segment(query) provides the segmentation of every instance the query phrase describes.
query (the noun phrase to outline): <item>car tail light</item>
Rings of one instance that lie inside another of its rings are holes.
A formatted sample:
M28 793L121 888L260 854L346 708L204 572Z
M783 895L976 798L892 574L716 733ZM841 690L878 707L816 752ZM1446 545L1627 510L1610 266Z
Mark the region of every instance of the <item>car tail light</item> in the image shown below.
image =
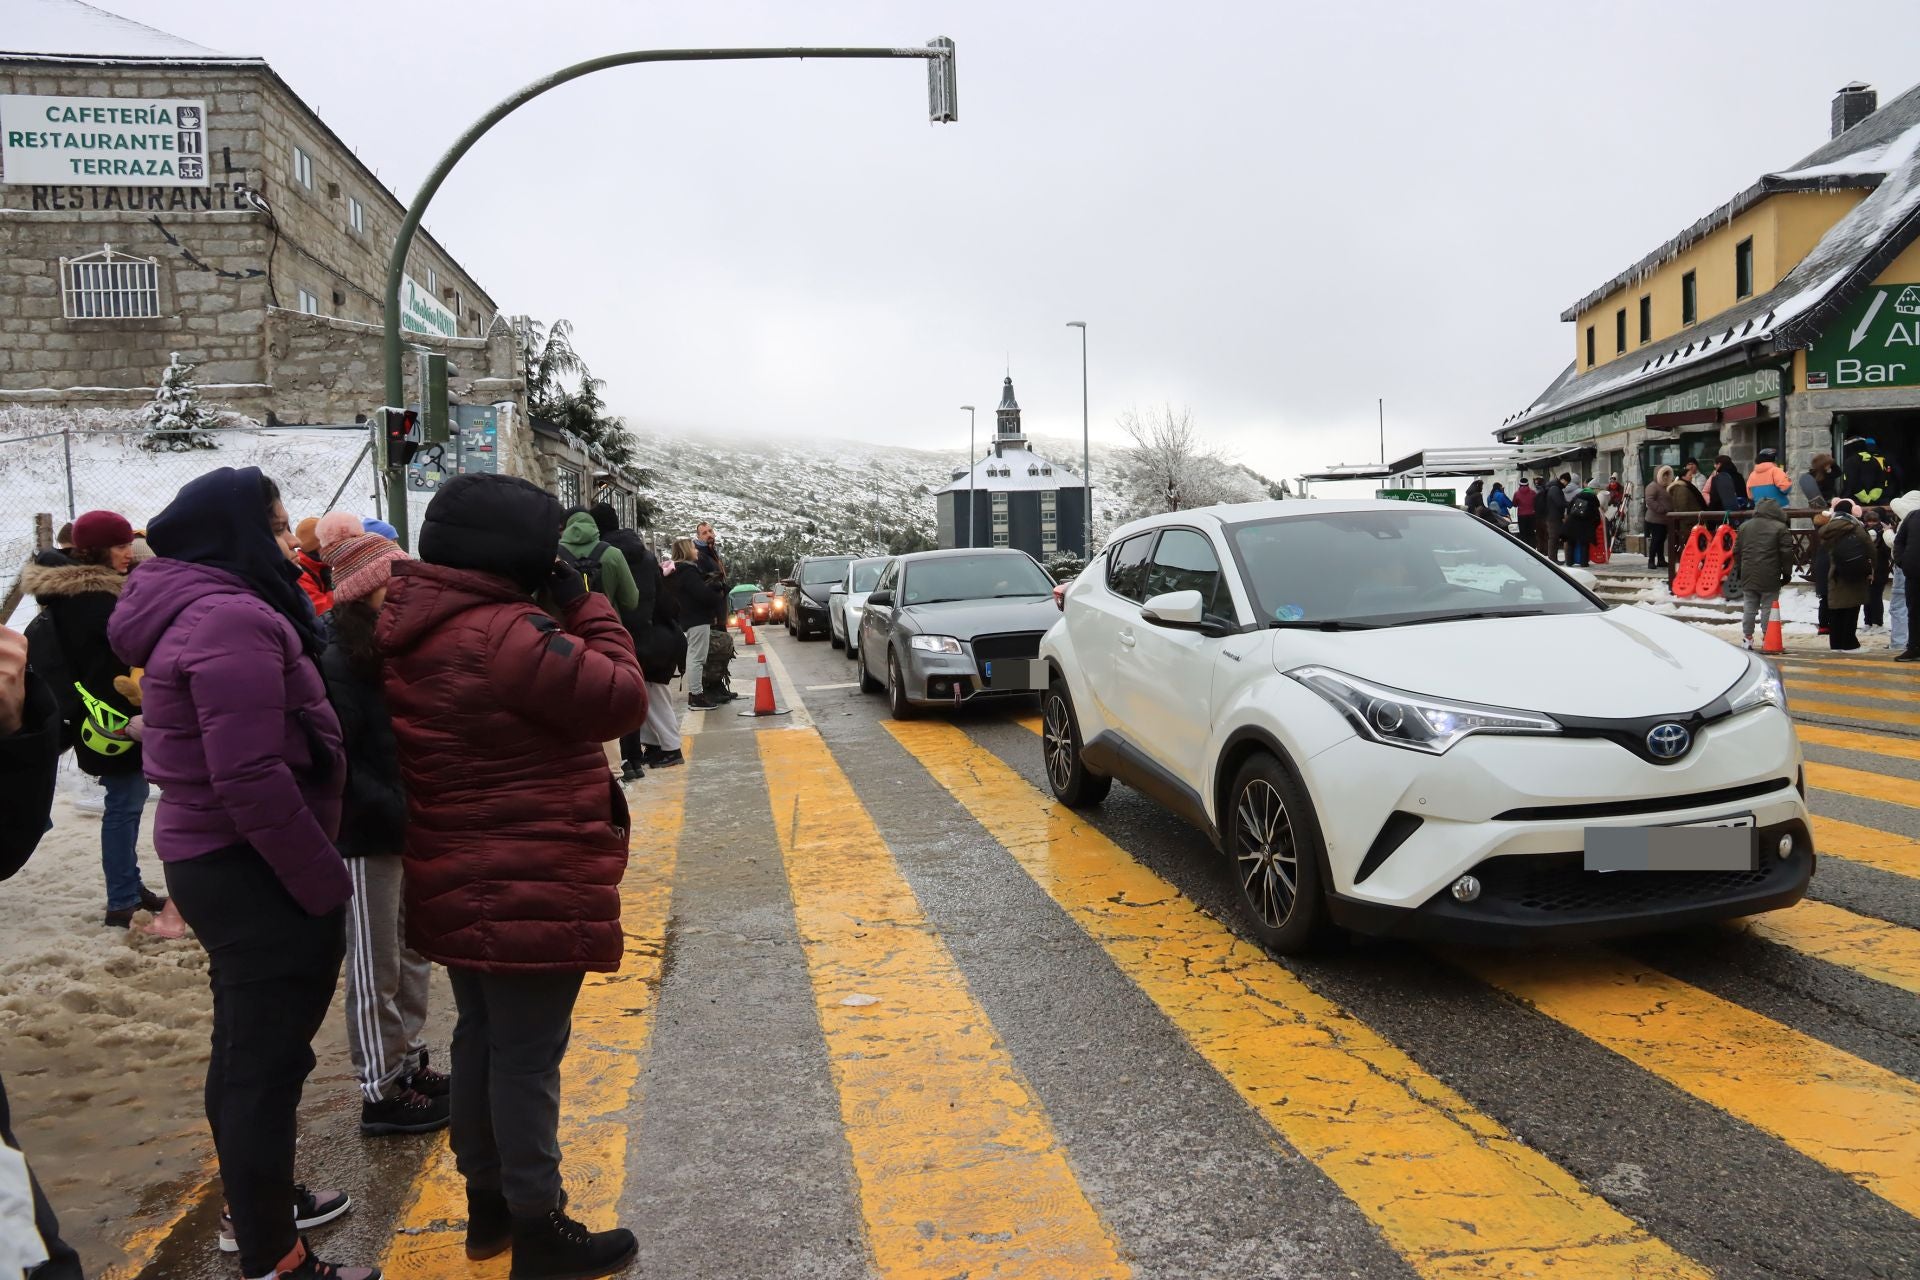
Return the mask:
M1059 583L1052 589L1052 597L1057 608L1064 612L1064 596L1068 583Z

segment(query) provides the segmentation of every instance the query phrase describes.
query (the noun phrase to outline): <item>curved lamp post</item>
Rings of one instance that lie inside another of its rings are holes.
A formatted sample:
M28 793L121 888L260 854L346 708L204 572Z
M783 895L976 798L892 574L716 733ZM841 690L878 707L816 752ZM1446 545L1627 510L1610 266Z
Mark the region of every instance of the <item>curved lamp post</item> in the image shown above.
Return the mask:
M404 389L400 327L400 296L407 255L429 203L451 170L481 136L522 105L553 88L592 73L616 67L652 62L822 59L919 59L928 61L929 111L935 123L957 121L957 88L954 43L939 36L923 47L817 47L645 50L614 54L577 63L524 86L478 119L459 136L426 177L407 210L397 232L387 272L383 317L386 408L403 407ZM406 507L405 462L387 458L389 519L398 531L402 547L410 543Z

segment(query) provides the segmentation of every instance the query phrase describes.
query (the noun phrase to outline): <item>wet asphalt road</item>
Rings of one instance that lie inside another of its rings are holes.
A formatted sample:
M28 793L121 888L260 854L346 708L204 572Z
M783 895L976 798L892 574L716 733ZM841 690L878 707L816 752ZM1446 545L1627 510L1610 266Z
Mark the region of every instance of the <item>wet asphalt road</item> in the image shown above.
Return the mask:
M1203 838L1124 786L1085 819L1067 819L1046 800L1031 706L941 714L895 726L837 649L761 629L796 715L755 722L722 710L690 719L689 764L630 787L638 827L627 923L635 938L622 982L588 986L570 1060L564 1135L573 1203L594 1226L620 1221L641 1235L640 1275L676 1278L918 1276L1156 1277L1687 1276L1914 1277L1920 1269L1920 736L1920 682L1884 661L1792 658L1788 688L1823 709L1804 716L1823 854L1813 905L1783 913L1776 933L1730 927L1513 960L1373 941L1283 964L1239 942L1233 886ZM333 1052L308 1092L302 1175L355 1193L356 1213L313 1237L326 1258L387 1261L391 1276L506 1274L457 1258L458 1190L439 1138L361 1140ZM231 1277L231 1260L212 1251L213 1192L194 1181L143 1192L145 1277ZM751 649L736 665L736 686L750 691Z

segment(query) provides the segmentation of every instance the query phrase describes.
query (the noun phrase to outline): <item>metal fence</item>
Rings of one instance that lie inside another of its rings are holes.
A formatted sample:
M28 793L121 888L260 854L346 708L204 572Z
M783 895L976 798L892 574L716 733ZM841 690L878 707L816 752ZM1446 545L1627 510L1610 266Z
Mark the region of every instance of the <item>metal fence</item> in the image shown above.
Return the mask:
M381 514L377 470L370 465L369 433L364 424L337 427L223 428L209 432L212 447L154 451L144 448L145 433L137 430L65 428L0 438L0 620L18 626L16 588L20 569L36 550L36 516L49 515L48 527L55 532L81 512L102 509L120 512L139 530L190 480L215 468L255 466L278 483L289 514L296 520L338 507L366 516Z

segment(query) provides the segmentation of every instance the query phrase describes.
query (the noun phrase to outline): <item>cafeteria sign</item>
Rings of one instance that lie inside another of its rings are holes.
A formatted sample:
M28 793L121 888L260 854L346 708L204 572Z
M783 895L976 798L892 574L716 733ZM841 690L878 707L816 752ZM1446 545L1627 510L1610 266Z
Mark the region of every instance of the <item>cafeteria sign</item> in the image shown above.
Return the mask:
M457 317L416 283L411 276L403 275L401 294L401 329L418 333L451 338L458 336Z
M1449 506L1456 506L1457 493L1456 489L1376 489L1376 498L1381 499Z
M101 181L150 187L208 186L206 104L201 100L59 97L32 95L0 95L0 160L6 184L89 184Z

